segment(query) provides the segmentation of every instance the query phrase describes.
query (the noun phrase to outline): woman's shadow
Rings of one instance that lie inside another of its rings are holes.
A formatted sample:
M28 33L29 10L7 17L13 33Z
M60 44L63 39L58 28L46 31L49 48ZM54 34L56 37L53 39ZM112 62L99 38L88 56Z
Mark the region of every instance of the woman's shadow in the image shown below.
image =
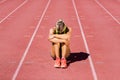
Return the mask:
M86 60L90 54L83 52L76 52L74 53L70 53L70 55L67 59L67 64L69 65L71 63L78 61Z

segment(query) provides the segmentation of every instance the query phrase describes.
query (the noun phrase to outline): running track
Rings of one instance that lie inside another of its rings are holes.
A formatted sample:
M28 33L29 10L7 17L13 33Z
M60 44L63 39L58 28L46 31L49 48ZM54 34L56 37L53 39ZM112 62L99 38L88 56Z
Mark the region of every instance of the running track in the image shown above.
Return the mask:
M120 80L119 71L120 73L120 63L119 65L120 57L119 59L120 51L120 22L120 0L0 0L0 80ZM72 29L71 46L70 44L72 56L74 54L73 60L69 65L67 69L57 69L53 67L54 62L51 58L49 52L50 54L50 44L47 39L48 37L49 29L54 26L56 22L61 17L69 27L70 26ZM83 59L88 52L90 54L87 59L83 60Z

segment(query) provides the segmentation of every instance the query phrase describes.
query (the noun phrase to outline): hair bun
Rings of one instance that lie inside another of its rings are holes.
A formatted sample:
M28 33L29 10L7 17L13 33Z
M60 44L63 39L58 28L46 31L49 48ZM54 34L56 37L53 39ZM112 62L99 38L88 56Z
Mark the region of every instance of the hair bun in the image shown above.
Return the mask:
M60 22L64 23L65 22L61 19L59 19L56 24L58 23L62 23Z

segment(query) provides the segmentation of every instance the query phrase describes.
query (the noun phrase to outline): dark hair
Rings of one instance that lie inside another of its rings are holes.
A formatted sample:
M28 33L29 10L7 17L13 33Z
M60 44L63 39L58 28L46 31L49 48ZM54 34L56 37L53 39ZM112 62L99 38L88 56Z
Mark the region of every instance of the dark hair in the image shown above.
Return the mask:
M58 21L57 24L58 27L64 27L65 25L63 21L61 20L62 21Z
M60 33L62 33L63 30L65 25L63 21L62 20L58 20L60 21L57 21L56 26L57 31Z

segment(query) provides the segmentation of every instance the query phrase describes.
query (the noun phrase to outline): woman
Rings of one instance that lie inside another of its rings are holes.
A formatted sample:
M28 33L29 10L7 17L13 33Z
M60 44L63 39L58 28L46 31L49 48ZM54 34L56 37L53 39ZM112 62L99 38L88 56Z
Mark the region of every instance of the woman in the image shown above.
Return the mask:
M64 22L65 21L62 21L61 19L57 21L56 26L50 29L49 36L48 40L52 43L51 54L51 55L55 61L54 67L59 68L57 67L66 68L67 66L67 62L66 58L70 55L70 46L69 48L70 42L69 44L70 40L71 32L71 28L66 26Z

